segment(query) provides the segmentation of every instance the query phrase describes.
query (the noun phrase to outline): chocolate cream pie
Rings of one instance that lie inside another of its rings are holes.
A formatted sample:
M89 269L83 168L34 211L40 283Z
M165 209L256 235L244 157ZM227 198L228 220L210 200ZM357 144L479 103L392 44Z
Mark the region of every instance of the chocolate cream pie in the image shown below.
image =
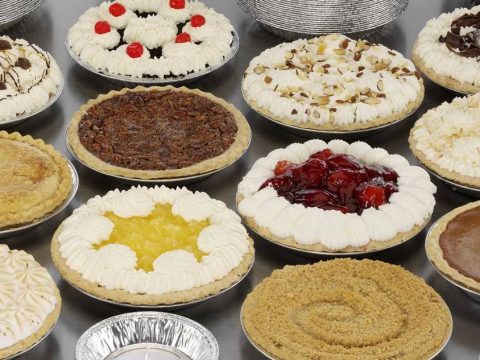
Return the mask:
M251 136L249 125L243 115L232 105L210 94L185 88L162 87L138 88L114 91L90 101L75 114L68 128L68 141L78 158L96 170L107 174L145 179L171 178L206 173L222 168L232 163L240 157L248 146Z
M480 225L478 221L480 214L480 200L458 208L443 216L432 229L427 239L426 248L427 254L432 262L436 265L439 270L459 284L472 290L480 292Z

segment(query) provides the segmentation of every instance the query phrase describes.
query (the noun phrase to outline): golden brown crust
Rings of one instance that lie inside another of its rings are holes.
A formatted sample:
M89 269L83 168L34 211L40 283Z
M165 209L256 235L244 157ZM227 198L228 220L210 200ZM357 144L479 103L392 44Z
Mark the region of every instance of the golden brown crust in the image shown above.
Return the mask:
M171 178L189 176L206 173L228 166L240 158L247 149L251 139L251 131L248 123L242 113L231 104L222 99L211 94L195 89L189 89L185 87L176 88L172 86L160 87L159 86L145 87L139 86L133 89L125 88L119 91L113 90L106 94L99 95L96 99L92 99L82 106L73 116L67 128L67 141L79 159L98 171L112 175L142 179L154 179ZM207 98L221 105L234 115L237 127L237 132L234 143L222 154L213 158L205 160L190 166L178 169L156 170L135 170L112 165L105 162L88 151L81 143L78 134L78 125L83 116L90 107L107 99L130 92L143 92L146 91L173 91L190 93Z
M457 208L441 217L431 229L426 239L426 251L429 258L441 272L461 285L475 291L480 292L480 284L479 282L460 273L455 269L450 266L443 256L443 252L439 244L440 237L447 227L449 222L462 213L469 210L480 206L480 201L476 201Z
M420 78L421 91L421 95L417 97L417 99L408 103L406 109L400 112L393 113L386 117L378 117L366 123L355 123L347 125L342 125L340 126L332 123L319 125L309 121L302 123L295 122L288 118L276 118L269 110L259 106L254 100L248 101L244 93L244 98L248 105L258 113L267 118L272 119L276 122L289 126L305 129L323 131L333 131L344 132L359 130L363 130L373 128L395 122L395 121L403 119L407 117L415 111L416 111L421 104L424 98L424 89L423 80Z
M465 94L472 94L476 93L480 91L480 87L475 85L471 84L462 83L448 76L443 75L439 75L426 65L424 61L421 59L417 53L417 45L418 47L417 40L413 46L412 55L412 60L416 67L428 78L433 82L448 89L456 91Z
M32 204L20 212L14 210L10 211L6 208L8 201L3 201L2 208L3 215L0 213L0 229L12 227L28 223L43 217L57 208L67 197L71 190L73 185L72 175L67 161L62 154L55 150L52 145L46 144L42 139L34 139L30 136L23 136L17 132L13 133L8 133L5 131L0 131L0 140L5 140L15 142L20 142L31 146L45 154L48 159L48 163L40 165L50 167L49 170L54 174L49 178L55 183L48 186L48 194L41 191L46 189L38 187L37 185L50 179L36 179L31 189ZM23 191L16 200L25 204L30 202ZM10 200L16 196L10 192L7 195L14 207L18 206L17 202ZM18 179L13 175L4 181L18 182L23 181ZM32 168L36 164L28 163L27 165ZM17 161L21 161L26 159L15 159ZM55 188L49 188L53 184ZM25 160L33 161L31 158ZM56 176L59 178L57 182Z
M275 270L270 277L265 278L247 297L242 307L241 318L246 334L255 345L270 357L280 360L329 359L333 360L360 359L407 359L424 360L432 357L446 345L452 330L452 319L447 306L440 296L420 278L398 266L371 260L338 259L329 261L322 261L313 265L287 266L281 270Z
M61 309L61 298L59 290L55 286L55 291L57 302L54 310L48 316L39 330L27 338L9 347L0 350L0 359L8 358L26 350L35 345L45 337L52 329L55 325L59 317Z
M267 240L284 246L293 248L301 251L324 252L335 254L360 252L358 253L377 251L395 246L405 242L411 239L421 232L429 222L430 218L425 221L422 225L415 225L410 231L397 234L396 236L389 240L383 241L374 241L372 240L364 246L350 246L334 251L322 244L316 244L308 245L297 243L293 237L283 238L276 236L267 229L258 225L252 217L246 217L242 216L243 221L256 233ZM241 195L237 195L237 206L244 197Z
M53 236L51 247L51 255L56 268L65 280L89 294L107 301L111 301L133 305L155 306L180 304L188 302L199 301L212 295L216 294L238 282L248 271L254 260L254 251L253 242L249 237L250 250L244 257L241 263L223 278L212 283L188 290L167 293L159 295L135 294L122 290L110 290L84 279L81 274L73 270L68 266L66 260L60 255L58 236L62 228L61 224Z

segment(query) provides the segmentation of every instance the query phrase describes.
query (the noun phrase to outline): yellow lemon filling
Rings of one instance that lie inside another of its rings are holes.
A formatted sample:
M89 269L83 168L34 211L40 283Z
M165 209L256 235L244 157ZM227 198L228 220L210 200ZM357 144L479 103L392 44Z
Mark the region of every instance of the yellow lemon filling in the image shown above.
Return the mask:
M137 269L142 269L146 271L153 271L153 263L156 258L162 254L174 250L185 250L191 252L199 261L205 254L198 249L197 240L201 231L209 225L209 220L199 221L193 221L187 222L183 217L172 214L172 206L168 204L157 204L153 212L149 215L145 217L140 217L122 218L110 212L103 215L109 219L114 223L114 227L109 239L95 246L96 251L97 250L109 244L119 244L126 245L136 253L137 257Z

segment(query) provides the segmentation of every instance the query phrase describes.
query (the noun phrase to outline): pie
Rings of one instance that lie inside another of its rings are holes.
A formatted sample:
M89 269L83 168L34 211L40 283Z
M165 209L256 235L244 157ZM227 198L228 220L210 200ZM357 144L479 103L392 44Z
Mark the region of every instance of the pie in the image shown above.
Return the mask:
M102 72L115 75L125 75L137 78L146 77L164 79L201 71L221 64L226 57L231 54L234 29L229 20L223 15L197 1L173 0L120 0L115 2L107 1L86 11L69 31L67 38L68 45L81 61Z
M480 214L480 202L476 201L457 208L443 216L435 225L431 230L426 241L426 250L429 258L441 272L458 284L474 291L480 293L480 224L477 222Z
M283 124L307 129L320 130L350 131L375 127L402 119L417 109L425 96L423 82L413 63L399 53L384 46L361 40L354 40L338 33L307 40L299 40L289 43L284 43L265 51L251 61L245 73L242 85L242 90L247 103L255 110L266 117Z
M409 139L410 147L415 155L424 166L441 176L452 181L469 187L480 188L480 94L455 99L450 103L445 102L436 108L430 110L417 121L411 131Z
M26 350L35 345L50 332L59 317L61 305L61 299L59 291L47 270L34 260L32 256L22 251L9 249L7 245L0 245L0 359L9 358Z
M252 343L270 357L278 360L345 359L399 359L423 360L433 358L446 344L452 331L452 319L449 309L441 297L421 279L401 267L378 261L367 260L337 259L309 265L287 266L280 270L275 270L271 276L264 279L246 298L241 313L242 322L246 333Z
M67 135L69 144L79 159L98 171L114 175L145 179L171 178L206 173L225 167L240 158L249 145L251 136L249 125L243 115L232 105L208 93L185 88L163 87L136 88L114 91L90 101L75 114L69 125Z
M480 91L480 70L478 63L480 56L480 6L476 6L470 9L460 8L450 13L443 13L438 18L431 19L421 31L414 45L412 53L412 58L417 67L433 81L445 87L464 93L475 93Z
M167 305L201 300L218 293L236 283L247 273L253 262L254 253L253 244L241 222L240 218L222 202L212 199L205 193L191 192L185 188L171 189L163 186L154 188L138 187L125 191L114 190L101 197L92 198L62 223L54 235L51 248L52 258L58 270L68 282L98 298L134 305Z
M17 116L31 113L39 110L48 103L51 98L61 91L62 77L59 67L49 53L41 49L37 46L22 39L18 39L14 40L5 35L0 36L0 124L16 118Z
M239 184L237 195L238 210L247 225L264 238L279 244L297 249L321 252L365 252L387 248L410 239L421 231L429 221L435 204L434 194L436 190L427 172L419 167L410 165L403 156L388 153L385 149L371 147L366 143L358 141L351 144L341 140L324 141L315 139L302 144L294 143L283 149L277 149L257 161Z
M23 136L18 133L8 133L0 130L0 205L0 229L2 230L33 222L45 216L53 211L63 203L72 190L72 174L66 159L50 145L45 144L41 139L34 139L30 136Z

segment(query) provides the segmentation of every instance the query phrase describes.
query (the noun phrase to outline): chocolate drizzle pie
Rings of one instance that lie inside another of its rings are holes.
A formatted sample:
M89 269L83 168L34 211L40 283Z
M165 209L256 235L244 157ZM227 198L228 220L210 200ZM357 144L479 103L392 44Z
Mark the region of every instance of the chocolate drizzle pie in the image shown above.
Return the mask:
M465 14L451 22L451 30L444 36L439 36L439 41L445 44L449 50L461 56L470 58L480 56L480 13L475 14ZM476 30L471 31L464 35L460 33L462 27L474 27Z

